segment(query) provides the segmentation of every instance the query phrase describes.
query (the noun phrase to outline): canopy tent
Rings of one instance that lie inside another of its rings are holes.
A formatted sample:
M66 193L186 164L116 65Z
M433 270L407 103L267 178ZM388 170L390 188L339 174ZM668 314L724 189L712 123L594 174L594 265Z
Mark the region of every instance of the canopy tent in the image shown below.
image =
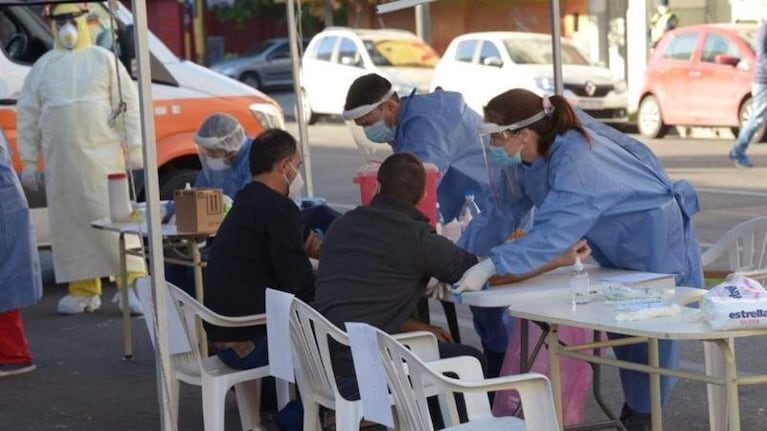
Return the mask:
M144 170L144 181L147 206L147 224L148 228L151 283L155 308L155 337L157 344L155 350L158 400L160 404L162 430L176 429L171 413L170 404L170 368L168 344L167 322L165 310L165 296L158 287L163 286L165 278L164 274L160 211L159 204L159 187L151 86L150 57L148 45L148 31L146 7L146 0L132 0L133 24L133 35L135 43L135 52L137 63L138 89L140 105L143 149L145 163ZM83 3L83 1L61 0L0 0L0 6L29 5L40 5L64 3ZM109 0L110 10L115 11L117 7L117 0Z

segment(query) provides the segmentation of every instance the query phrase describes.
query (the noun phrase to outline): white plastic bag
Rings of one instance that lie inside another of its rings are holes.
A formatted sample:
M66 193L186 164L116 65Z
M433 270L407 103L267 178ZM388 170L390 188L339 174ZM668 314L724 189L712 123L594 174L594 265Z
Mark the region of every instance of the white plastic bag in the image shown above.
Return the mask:
M767 291L758 281L742 276L734 276L714 287L703 296L702 310L705 317L712 329L717 330L746 329L767 328Z

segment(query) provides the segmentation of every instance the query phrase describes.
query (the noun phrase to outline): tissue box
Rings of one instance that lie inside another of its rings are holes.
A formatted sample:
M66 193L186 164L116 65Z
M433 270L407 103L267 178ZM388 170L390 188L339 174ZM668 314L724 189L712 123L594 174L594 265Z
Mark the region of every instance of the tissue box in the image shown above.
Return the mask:
M767 324L767 292L761 284L756 281L746 277L736 276L714 287L704 295L701 307L704 315L712 329L717 330L765 328Z
M189 189L176 190L174 193L174 200L176 211L176 224L178 232L209 233L215 233L223 220L223 194L222 189L214 188L193 188Z

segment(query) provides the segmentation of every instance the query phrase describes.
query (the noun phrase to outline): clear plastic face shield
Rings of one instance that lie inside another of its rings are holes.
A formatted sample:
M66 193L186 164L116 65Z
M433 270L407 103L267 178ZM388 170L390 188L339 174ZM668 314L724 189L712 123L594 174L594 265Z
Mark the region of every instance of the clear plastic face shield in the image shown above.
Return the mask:
M390 89L378 102L343 111L342 116L352 134L355 143L367 163L380 163L392 153L390 142L393 142L397 127L389 126L383 122L383 115L382 104L393 96L394 90Z
M483 143L483 156L486 166L496 205L501 208L504 197L521 195L522 191L519 185L520 170L513 168L522 163L521 146L515 140L518 134L525 128L549 116L555 111L548 97L544 96L541 111L527 118L514 123L503 125L487 122L483 123L479 128L478 132Z

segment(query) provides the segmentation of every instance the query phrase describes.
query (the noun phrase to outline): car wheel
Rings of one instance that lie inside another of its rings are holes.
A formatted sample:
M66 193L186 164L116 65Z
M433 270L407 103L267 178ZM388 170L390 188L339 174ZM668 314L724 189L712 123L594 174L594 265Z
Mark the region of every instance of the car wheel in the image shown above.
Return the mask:
M656 98L653 96L646 96L640 103L637 118L637 124L639 132L644 136L650 138L661 138L668 132L668 126L663 123L661 110Z
M259 77L257 73L253 72L246 72L240 76L239 80L245 84L257 89L260 89L262 84Z
M741 106L739 113L739 117L740 127L732 127L731 130L733 134L737 137L741 128L745 126L753 113L752 98L748 98ZM767 132L767 122L763 121L761 125L752 138L751 143L764 142L767 138L765 135Z
M164 176L161 182L160 189L160 200L173 200L173 194L175 190L183 189L188 184L193 185L199 171L194 169L179 169Z
M305 89L301 89L302 95L302 103L304 118L306 124L311 125L315 124L318 119L318 114L312 112L310 103ZM297 107L294 107L294 117L298 120L298 111Z

